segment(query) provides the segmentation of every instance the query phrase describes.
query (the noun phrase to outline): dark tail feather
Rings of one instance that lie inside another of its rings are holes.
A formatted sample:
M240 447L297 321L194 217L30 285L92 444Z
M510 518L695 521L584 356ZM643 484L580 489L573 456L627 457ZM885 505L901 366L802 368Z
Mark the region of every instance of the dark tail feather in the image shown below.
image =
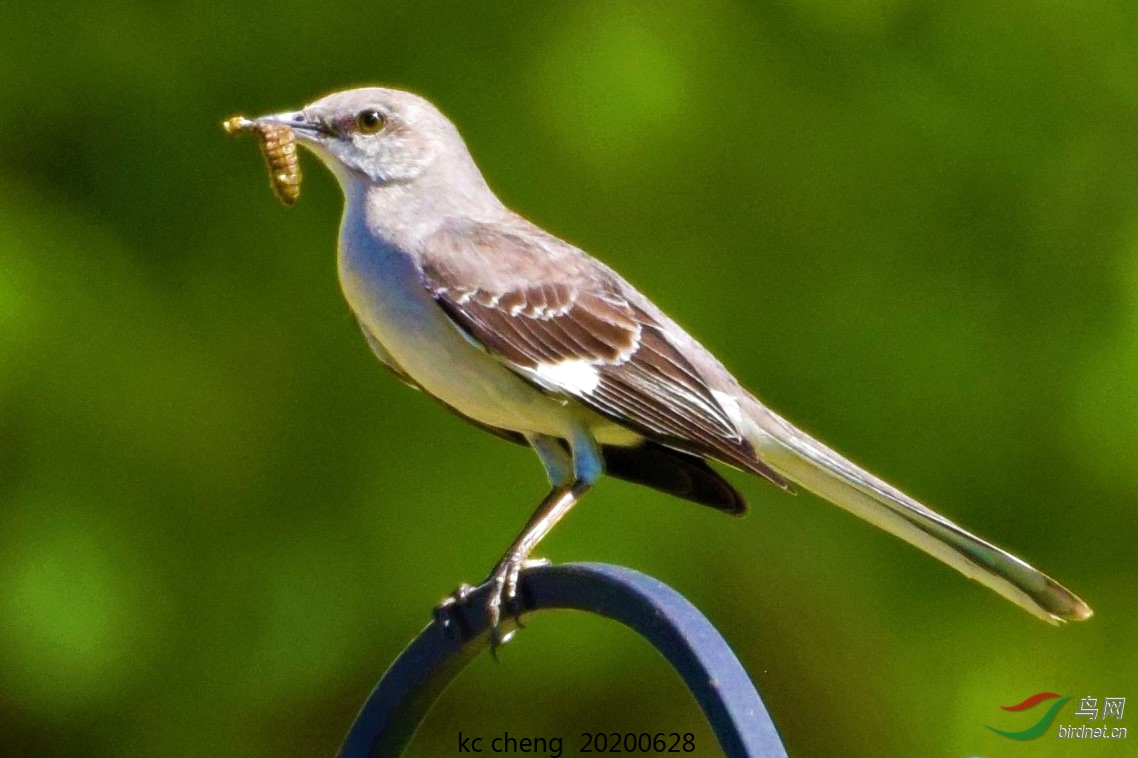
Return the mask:
M645 442L636 447L605 446L602 450L607 474L631 482L645 486L735 515L742 515L748 506L744 497L702 458L651 442Z

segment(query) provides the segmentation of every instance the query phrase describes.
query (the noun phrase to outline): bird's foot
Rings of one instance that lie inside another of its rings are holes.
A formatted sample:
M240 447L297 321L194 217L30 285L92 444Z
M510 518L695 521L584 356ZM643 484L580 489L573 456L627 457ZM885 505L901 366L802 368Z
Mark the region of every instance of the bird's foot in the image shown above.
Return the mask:
M435 606L433 613L436 622L452 637L461 632L464 638L470 636L469 623L461 616L459 612L476 589L469 584L463 583Z
M491 631L491 652L496 656L496 649L510 641L517 628L524 628L520 618L521 609L518 604L518 583L521 570L549 564L547 558L524 558L508 555L500 561L485 582L491 585L490 594L485 609ZM442 600L434 609L434 618L450 635L461 634L467 638L471 633L471 625L460 611L468 604L477 588L464 583ZM514 620L511 628L507 631L502 630L503 608L506 615Z
M497 565L487 581L493 585L487 607L487 611L491 628L491 649L494 653L497 648L509 642L517 628L524 628L520 618L520 608L517 602L517 593L519 574L522 569L550 564L547 559L537 558L524 558L509 553ZM502 631L501 623L503 606L509 615L513 617L515 627L506 632Z

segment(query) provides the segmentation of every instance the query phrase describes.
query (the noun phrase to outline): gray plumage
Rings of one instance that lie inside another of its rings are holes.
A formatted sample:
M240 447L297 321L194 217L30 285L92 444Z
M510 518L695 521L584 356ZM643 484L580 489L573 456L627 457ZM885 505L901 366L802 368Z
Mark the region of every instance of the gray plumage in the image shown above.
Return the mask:
M297 112L265 117L262 121L286 124L335 174L347 197L339 243L339 272L344 293L377 357L403 380L429 393L465 419L504 438L535 448L554 488L491 575L499 589L491 609L496 619L501 601L510 599L519 569L535 545L603 472L609 473L733 513L744 510L744 498L705 462L708 458L761 476L781 487L803 486L911 543L1047 621L1085 619L1091 609L1068 590L1015 557L978 538L835 453L765 408L703 347L611 269L507 209L488 187L454 126L433 105L409 92L369 87L330 95Z

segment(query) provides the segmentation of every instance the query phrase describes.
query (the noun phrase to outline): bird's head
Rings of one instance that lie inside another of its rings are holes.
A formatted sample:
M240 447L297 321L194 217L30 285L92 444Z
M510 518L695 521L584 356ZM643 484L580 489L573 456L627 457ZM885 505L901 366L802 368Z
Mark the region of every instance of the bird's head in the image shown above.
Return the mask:
M371 87L344 91L329 95L298 111L262 116L256 122L282 124L293 128L299 142L311 150L332 170L346 190L362 181L372 184L410 183L430 172L442 172L460 176L473 166L463 141L452 123L430 103L417 95L393 89Z

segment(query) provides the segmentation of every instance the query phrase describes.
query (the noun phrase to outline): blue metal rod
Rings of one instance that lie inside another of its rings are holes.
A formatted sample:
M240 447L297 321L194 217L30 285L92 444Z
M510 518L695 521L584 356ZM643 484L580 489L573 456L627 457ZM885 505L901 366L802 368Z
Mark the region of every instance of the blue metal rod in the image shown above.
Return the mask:
M775 727L749 677L720 634L689 600L658 580L627 568L605 564L578 563L535 567L522 572L519 585L519 606L523 615L553 609L572 609L599 614L628 626L653 644L682 676L707 718L728 758L785 758L786 753ZM384 758L400 756L437 697L473 658L490 644L490 629L485 607L491 587L484 585L474 590L466 601L446 607L398 657L373 690L350 729L339 754L340 758ZM512 620L502 622L507 630L515 625Z

